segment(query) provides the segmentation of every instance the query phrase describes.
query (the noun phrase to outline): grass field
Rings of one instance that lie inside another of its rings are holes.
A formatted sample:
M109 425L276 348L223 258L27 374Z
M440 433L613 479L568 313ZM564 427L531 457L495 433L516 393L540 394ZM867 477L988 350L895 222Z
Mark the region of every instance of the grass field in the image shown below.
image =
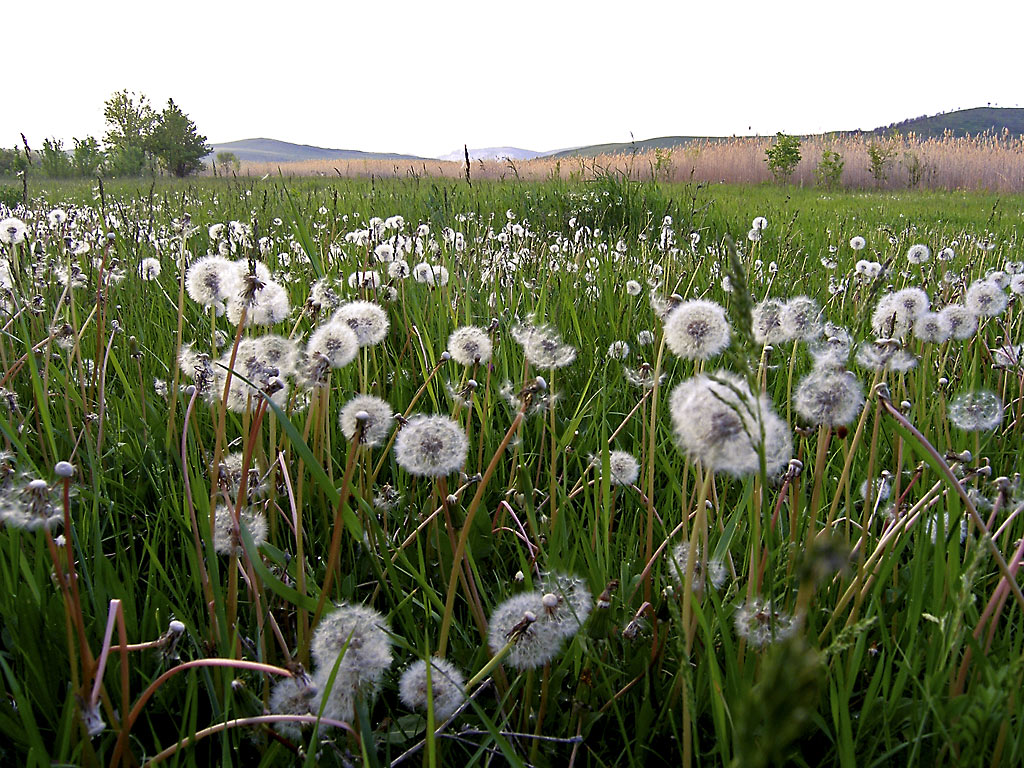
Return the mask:
M1018 573L1024 551L1024 494L1018 472L1024 378L1020 357L1024 196L977 192L820 192L792 187L661 184L603 172L591 180L257 179L32 187L29 207L0 212L0 284L4 287L0 427L0 763L14 765L730 765L1019 765L1024 758L1020 711L1024 609Z

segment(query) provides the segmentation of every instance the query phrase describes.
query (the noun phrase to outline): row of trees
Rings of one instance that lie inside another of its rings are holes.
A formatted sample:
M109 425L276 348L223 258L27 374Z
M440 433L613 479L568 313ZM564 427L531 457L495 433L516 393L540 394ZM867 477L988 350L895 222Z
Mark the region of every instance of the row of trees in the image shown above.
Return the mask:
M765 152L765 161L776 182L787 183L802 158L800 137L778 132L775 141ZM877 186L881 186L889 177L889 173L897 153L897 148L892 142L873 139L868 144L867 152L869 163L868 169ZM817 185L832 189L838 188L845 162L841 154L833 149L825 149L814 172ZM907 170L907 185L912 188L917 187L929 169L918 154L909 150L904 152L900 164Z
M181 178L203 168L203 159L211 150L191 119L170 98L162 111L156 112L145 95L122 90L109 98L104 105L105 132L102 142L91 136L84 139L73 138L73 147L65 147L60 139L47 138L39 151L30 151L26 141L24 149L0 150L0 175L11 176L36 166L43 175L57 178L92 177L98 174L119 177L156 174L159 170Z

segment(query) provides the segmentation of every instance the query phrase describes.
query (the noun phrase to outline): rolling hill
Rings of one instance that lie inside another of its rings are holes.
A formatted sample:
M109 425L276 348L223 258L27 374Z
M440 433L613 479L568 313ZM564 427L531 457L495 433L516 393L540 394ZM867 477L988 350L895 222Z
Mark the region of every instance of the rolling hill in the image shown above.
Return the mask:
M366 159L405 160L422 160L418 156L390 153L379 153L356 150L323 148L314 146L297 144L266 138L255 138L211 145L213 150L206 160L210 160L220 151L232 152L241 162L257 162L286 163L315 160L327 160L334 159L343 160Z
M1024 108L979 107L914 118L866 131L838 131L833 134L873 134L912 133L921 138L940 137L944 135L969 136L988 132L1000 135L1006 132L1015 136L1024 135ZM289 163L302 161L370 159L399 160L419 160L432 159L396 153L380 153L302 145L266 138L256 138L213 145L213 151L207 161L218 151L232 151L241 162ZM513 147L495 147L469 150L471 160L510 158L514 160L526 160L538 157L591 157L603 154L624 154L649 151L659 148L677 148L695 141L730 140L724 137L665 136L629 142L596 144L569 149L540 152ZM457 150L438 159L463 162L464 150Z

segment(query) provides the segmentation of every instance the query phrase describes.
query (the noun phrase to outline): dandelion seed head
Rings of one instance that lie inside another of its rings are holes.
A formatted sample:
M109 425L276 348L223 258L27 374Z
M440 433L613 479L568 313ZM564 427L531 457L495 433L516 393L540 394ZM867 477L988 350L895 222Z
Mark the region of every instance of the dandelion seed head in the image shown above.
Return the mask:
M331 323L340 323L348 326L355 334L360 347L378 344L386 337L389 326L388 314L378 304L367 301L357 300L341 305L331 318Z
M967 291L964 302L967 309L980 317L994 317L1000 315L1007 308L1008 298L1003 289L990 280L984 279L973 282Z
M922 264L928 261L931 255L930 249L925 244L913 244L908 250L906 256L909 263L914 264Z
M437 415L433 416L419 415L413 417L399 430L394 449L397 463L411 475L431 477L443 477L462 469L468 453L468 441L461 427L449 417Z
M824 368L818 368L801 381L794 396L794 408L801 417L811 424L833 427L848 424L859 416L864 400L863 388L859 380L849 371Z
M570 365L576 359L576 349L563 342L559 333L551 326L520 325L512 329L513 338L522 346L525 358L532 364L540 368L558 368Z
M853 236L849 242L850 248L856 251L859 251L864 249L866 245L866 240L861 236Z
M676 385L670 397L670 412L678 445L693 461L699 461L706 467L738 476L756 473L760 467L759 448L763 447L768 474L775 475L785 467L792 455L791 433L788 427L775 413L767 396L753 396L746 381L728 372L719 371L711 376L702 374Z
M941 344L950 338L952 331L949 319L941 313L925 312L918 316L914 324L914 334L916 338L922 341L935 344Z
M346 439L351 441L355 438L358 427L362 421L362 431L360 435L360 444L370 447L379 447L385 443L395 422L393 410L388 402L370 395L359 395L348 401L339 413L339 425Z
M761 648L768 644L786 639L794 634L799 627L800 622L792 616L774 608L772 601L759 598L752 598L737 609L733 619L737 634L744 639L752 648Z
M753 307L751 312L753 333L755 341L759 344L776 344L787 340L788 338L782 324L782 312L785 306L783 302L777 299L770 298L762 301Z
M692 568L692 590L697 593L702 593L708 581L715 590L721 589L727 577L727 571L724 563L717 559L709 559L705 569L701 562L701 551L699 545L695 547L695 557ZM689 541L682 541L671 550L668 560L670 578L677 587L684 587L685 579L691 547Z
M401 676L398 687L399 697L402 703L409 709L425 710L433 703L435 720L439 722L447 719L456 712L465 700L465 677L455 665L445 659L435 657L430 659L430 684L428 693L428 662L422 659L412 663Z
M513 668L523 670L540 667L552 660L559 652L563 637L558 627L552 623L540 619L545 613L541 593L536 591L515 595L496 606L490 617L488 631L488 645L492 653L499 653L510 641L512 645L504 661Z
M673 353L684 359L706 360L719 354L728 346L731 336L731 329L723 308L715 302L704 300L690 300L680 304L670 312L665 322L664 332L666 344Z
M951 337L958 340L965 340L973 337L977 330L978 324L978 316L968 308L957 304L951 304L943 308L939 313L949 325Z
M490 337L484 329L474 326L463 326L453 331L448 340L447 350L455 362L468 367L480 364L486 364L490 361L493 351L493 345Z
M960 393L950 404L948 408L948 416L953 425L964 431L990 431L995 430L1003 420L1004 407L1000 397L993 392L986 390Z
M243 547L240 532L236 532L233 509L223 504L216 506L212 529L214 549L218 554L227 555L242 555ZM239 528L243 527L249 532L257 549L266 541L267 529L267 521L262 512L252 507L243 507L239 514Z
M817 337L821 331L821 311L817 301L806 296L797 296L788 300L782 309L780 317L783 333L787 339L808 341Z

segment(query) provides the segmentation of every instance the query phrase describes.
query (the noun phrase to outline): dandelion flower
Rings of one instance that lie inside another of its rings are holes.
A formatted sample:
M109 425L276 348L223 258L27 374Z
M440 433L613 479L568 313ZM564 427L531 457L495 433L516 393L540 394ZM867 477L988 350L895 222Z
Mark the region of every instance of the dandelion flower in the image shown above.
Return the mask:
M372 302L358 300L346 303L341 306L331 318L331 322L341 323L348 326L356 335L360 347L379 344L386 336L389 326L387 314L379 305Z
M536 591L516 595L504 601L495 608L489 620L488 635L488 644L492 654L496 654L511 642L511 647L504 661L515 669L523 670L537 668L551 661L559 652L563 637L556 625L542 620L545 613L542 593Z
M848 329L832 323L825 323L822 335L810 343L808 349L813 359L816 367L845 367L853 345L853 339Z
M283 679L274 685L270 695L269 709L272 714L293 715L314 714L313 707L313 702L318 692L317 686L307 676L297 676ZM276 730L286 736L293 739L301 738L302 724L288 721L275 724Z
M684 359L706 360L719 354L728 346L731 335L731 329L723 308L716 303L705 300L690 300L680 304L670 312L665 322L665 342L672 352Z
M202 306L216 309L222 315L227 301L238 292L238 273L231 261L220 256L208 256L197 260L186 272L186 291L191 299Z
M353 441L361 420L362 422L362 431L360 435L360 443L368 447L379 447L387 440L395 421L393 411L389 403L379 398L369 395L360 395L351 399L341 410L339 416L340 427L347 440Z
M0 242L9 245L17 245L25 241L27 233L27 225L21 220L15 217L8 217L0 221Z
M850 248L856 251L859 251L864 249L866 245L866 240L861 236L853 236L849 242Z
M62 511L56 502L50 487L43 479L33 479L20 488L5 488L0 494L0 521L7 525L32 531L41 528L51 529L60 524L62 520ZM5 466L5 477L14 471L12 467Z
M452 332L448 340L448 352L456 362L467 367L482 364L486 364L490 361L493 350L492 340L484 329L474 326L463 326Z
M723 561L716 559L708 559L706 569L702 566L699 545L695 549L695 557L692 574L692 588L695 593L703 593L706 581L710 581L712 588L717 590L723 585L727 576L727 571ZM668 559L670 577L677 587L684 586L690 551L690 542L683 541L673 548Z
M435 720L439 722L447 719L455 713L466 699L464 675L455 665L444 659L435 657L430 660L430 676L429 687L427 678L428 670L427 661L421 659L410 665L401 676L398 687L399 697L402 703L410 709L427 709L432 703L434 711Z
M759 232L765 229L768 224L767 219L763 216L758 216L753 219L752 223L751 228Z
M571 346L562 342L560 335L556 330L548 326L520 325L512 330L513 338L522 346L524 355L529 362L540 368L556 368L568 366L575 360L576 350Z
M151 257L146 257L140 262L139 271L140 277L145 281L152 281L157 279L161 272L161 265L158 259Z
M958 428L965 431L991 431L996 429L1000 424L1003 418L1004 406L998 395L993 392L985 390L961 393L949 404L948 413L950 421Z
M625 451L618 450L609 452L609 479L611 485L621 485L630 486L635 484L639 477L639 464L633 455ZM600 456L594 456L591 461L591 465L598 469L602 467L602 460Z
M610 343L607 354L609 358L621 360L629 356L630 350L628 343L620 340Z
M640 283L635 280L628 280L625 285L626 292L630 296L639 296L643 289Z
M392 662L390 630L385 617L370 607L357 604L344 604L324 617L314 631L310 648L316 668L315 680L319 690L313 706L323 706L324 716L350 723L353 718L355 700L361 696L372 695L380 686L384 674ZM334 678L333 686L328 686L332 674Z
M940 313L949 324L951 337L958 340L965 340L971 338L976 333L978 324L978 316L966 307L956 304L951 304L942 309Z
M759 648L773 642L782 640L792 635L799 628L799 621L791 616L774 608L772 601L759 598L753 598L737 609L734 619L737 634L744 639L751 647Z
M357 289L376 290L381 284L380 274L377 271L371 270L365 271L357 271L350 274L347 280L348 286L353 289Z
M821 331L820 309L816 301L806 296L796 296L787 301L780 314L780 320L783 332L787 339L808 341L817 337Z
M931 255L930 249L925 244L913 244L908 250L906 256L909 263L914 264L922 264L928 261Z
M949 339L952 331L949 319L941 313L925 312L918 316L914 324L914 336L922 341L935 344L943 343Z
M590 614L593 606L593 595L584 580L573 575L558 573L550 573L544 579L540 589L543 611L539 618L542 623L551 625L562 638L572 638L586 621Z
M444 477L463 468L468 452L468 442L464 432L457 422L448 417L437 415L431 416L420 415L412 417L399 431L394 446L396 462L411 475L431 477Z
M768 474L775 474L787 464L792 455L791 433L787 425L775 414L770 402L765 395L754 397L745 380L721 370L712 376L702 374L677 385L670 397L670 411L677 443L690 458L715 471L723 471L738 476L753 474L760 469L760 448L764 453Z
M808 422L813 424L832 427L849 424L860 414L864 401L863 387L857 378L849 371L819 368L803 379L799 385L794 396L794 407L798 414Z
M980 317L994 317L999 315L1007 308L1008 298L1004 291L993 282L987 279L975 281L967 290L964 303L967 309Z
M358 354L359 342L356 333L346 324L332 321L322 325L312 333L308 342L306 352L309 357L315 359L320 358L326 361L330 368L341 368L352 362Z
M236 532L234 514L234 510L226 505L222 504L217 506L214 516L212 531L214 549L218 554L227 555L241 555L243 550L240 532ZM267 521L262 512L251 507L243 507L239 515L239 528L244 527L250 534L254 543L257 548L265 542L267 533Z
M763 345L768 344L776 344L788 340L782 325L782 312L785 305L781 300L769 298L762 301L753 307L751 312L753 335L756 342Z

